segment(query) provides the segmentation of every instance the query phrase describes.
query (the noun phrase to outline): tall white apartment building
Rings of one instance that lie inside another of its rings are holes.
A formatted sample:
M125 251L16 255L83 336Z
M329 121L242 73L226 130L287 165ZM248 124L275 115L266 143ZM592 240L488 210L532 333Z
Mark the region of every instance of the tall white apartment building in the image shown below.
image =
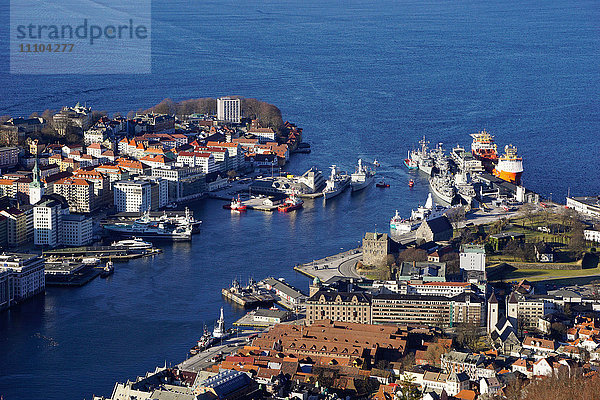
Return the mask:
M69 214L69 207L66 201L62 202L55 196L49 196L44 198L34 206L33 213L33 217L34 243L36 246L55 247L61 244L61 222L64 214Z
M464 245L460 254L460 269L466 271L480 271L484 272L485 270L486 255L484 245Z
M78 246L82 246L90 244L93 240L93 221L91 217L79 214L70 214L68 202L61 196L56 194L43 196L40 202L34 206L33 213L33 219L34 244L37 246L50 247L55 247L59 245Z
M152 194L151 183L147 181L137 180L132 181L118 181L113 186L114 198L114 202L117 212L145 212L151 209L152 203Z
M222 97L217 99L217 120L224 121L236 123L241 123L241 100L228 97Z

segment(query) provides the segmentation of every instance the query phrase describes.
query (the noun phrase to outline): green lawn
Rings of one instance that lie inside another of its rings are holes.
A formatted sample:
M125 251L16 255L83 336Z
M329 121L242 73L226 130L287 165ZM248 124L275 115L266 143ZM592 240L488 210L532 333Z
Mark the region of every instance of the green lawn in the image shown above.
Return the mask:
M600 280L600 266L595 268L576 270L550 270L528 269L518 269L507 274L504 278L504 280L515 280L526 279L530 281L541 281L550 279L567 278L573 278L591 276L597 275Z

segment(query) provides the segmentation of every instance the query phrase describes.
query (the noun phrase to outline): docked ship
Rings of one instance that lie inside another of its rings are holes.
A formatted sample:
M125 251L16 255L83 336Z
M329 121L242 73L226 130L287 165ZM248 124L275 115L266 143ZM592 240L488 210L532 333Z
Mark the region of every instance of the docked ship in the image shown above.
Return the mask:
M433 219L443 215L448 209L434 203L430 192L424 206L419 206L416 210L412 210L410 219L405 219L400 216L397 210L394 217L391 218L390 223L390 230L394 233L400 234L407 233L415 229L425 220Z
M517 148L510 144L505 147L505 154L498 158L498 162L492 172L494 176L517 185L520 185L521 181L521 176L523 172L523 162L522 158L517 156Z
M282 212L288 212L303 208L303 200L299 198L293 193L287 198L286 198L282 204L278 206L278 210Z
M430 178L429 182L433 193L435 195L440 199L449 204L453 204L452 203L456 194L455 188L453 184L453 180L449 172L446 171L442 173L434 176Z
M106 278L114 273L114 265L112 261L110 260L109 260L104 267L101 272L100 275L101 278Z
M448 159L445 154L444 150L442 147L442 143L438 143L438 145L435 149L430 152L430 156L433 160L435 168L439 171L445 171L450 169L450 163Z
M476 196L476 192L472 182L470 182L468 174L464 172L457 173L454 178L454 183L457 193L466 203L466 204L471 205L473 200Z
M350 183L350 178L348 175L341 173L338 169L336 165L331 165L331 171L330 178L326 182L325 188L322 193L325 199L330 199L340 194L347 188Z
M483 130L483 131L469 135L474 139L471 145L471 151L473 156L478 159L487 164L495 163L498 159L497 150L497 146L494 142L494 137L487 132L488 131Z
M423 136L423 139L419 141L420 148L409 153L409 158L418 165L418 169L427 174L430 175L432 174L434 166L434 160L430 155L428 150L428 146L429 142Z
M242 212L247 210L247 206L243 204L241 200L239 194L237 198L232 198L232 199L229 205L224 205L223 208L228 209L232 211Z
M132 222L119 222L103 225L104 229L112 233L123 237L138 238L153 240L180 241L188 241L192 239L192 225L177 225L171 222L155 221L151 221L147 212L141 218Z
M190 226L192 229L192 233L199 233L202 221L195 219L187 206L186 206L184 215L168 215L165 211L159 218L151 219L154 221L162 222L175 225L176 226Z
M110 246L119 247L126 247L132 250L143 250L150 249L153 247L152 243L147 242L139 238L134 237L131 239L127 239L113 242Z
M235 329L226 329L225 324L223 311L223 307L221 307L219 319L216 322L212 334L207 330L206 325L204 328L203 334L195 346L190 349L190 354L194 355L205 350L209 348L218 341L224 340L229 338L233 336L235 332Z
M352 192L358 191L363 189L370 185L373 182L375 174L374 172L364 166L361 159L358 160L358 165L356 169L355 173L351 174L351 188Z

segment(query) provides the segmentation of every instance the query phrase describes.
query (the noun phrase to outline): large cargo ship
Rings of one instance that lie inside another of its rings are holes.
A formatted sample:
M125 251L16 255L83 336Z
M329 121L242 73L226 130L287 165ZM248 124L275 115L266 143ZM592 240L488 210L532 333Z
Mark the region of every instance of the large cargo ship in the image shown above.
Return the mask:
M492 172L495 176L499 178L517 185L520 185L521 181L521 176L523 172L523 162L522 158L517 156L517 148L510 144L505 147L505 154L498 158L498 162Z
M488 131L483 130L483 131L469 135L474 139L471 145L471 151L473 156L478 159L485 163L489 164L494 163L498 160L497 150L497 146L494 142L494 137L487 132Z
M370 185L373 182L375 173L371 170L364 166L361 159L358 160L358 165L356 169L355 173L351 174L351 188L352 192L358 191L363 189Z
M103 225L104 229L115 235L132 238L132 237L153 240L178 241L187 241L191 240L193 227L192 225L179 225L172 223L160 221L151 221L147 213L139 219L132 222L118 222L111 224L107 224Z

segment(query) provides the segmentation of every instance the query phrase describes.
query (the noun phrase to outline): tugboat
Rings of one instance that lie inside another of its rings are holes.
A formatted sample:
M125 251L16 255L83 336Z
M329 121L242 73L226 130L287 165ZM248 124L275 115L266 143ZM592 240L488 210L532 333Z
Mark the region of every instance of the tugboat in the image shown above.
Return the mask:
M386 183L383 179L376 183L376 187L383 188L389 188L390 186L390 184Z
M292 194L287 198L286 198L282 204L278 206L278 210L281 212L288 212L299 209L303 207L303 202L304 201L299 198L292 191Z
M361 158L358 161L358 165L356 169L355 173L351 174L351 188L352 192L358 191L364 189L372 183L374 179L375 173L369 169L363 166Z
M106 278L114 273L114 266L112 261L110 260L109 260L104 267L101 272L100 275L101 278Z
M236 198L232 198L230 205L225 205L224 208L239 212L245 211L247 210L247 206L243 204L241 200L239 194L236 200Z
M404 159L404 165L410 170L418 170L419 166L417 161L416 160L411 158L411 152L409 151L406 159Z
M408 183L408 185L411 189L413 187L415 183L414 182L411 178Z
M350 178L346 174L342 174L338 169L336 165L331 165L331 171L330 178L326 181L326 185L323 191L323 195L325 200L330 199L342 193L348 186L350 182Z

